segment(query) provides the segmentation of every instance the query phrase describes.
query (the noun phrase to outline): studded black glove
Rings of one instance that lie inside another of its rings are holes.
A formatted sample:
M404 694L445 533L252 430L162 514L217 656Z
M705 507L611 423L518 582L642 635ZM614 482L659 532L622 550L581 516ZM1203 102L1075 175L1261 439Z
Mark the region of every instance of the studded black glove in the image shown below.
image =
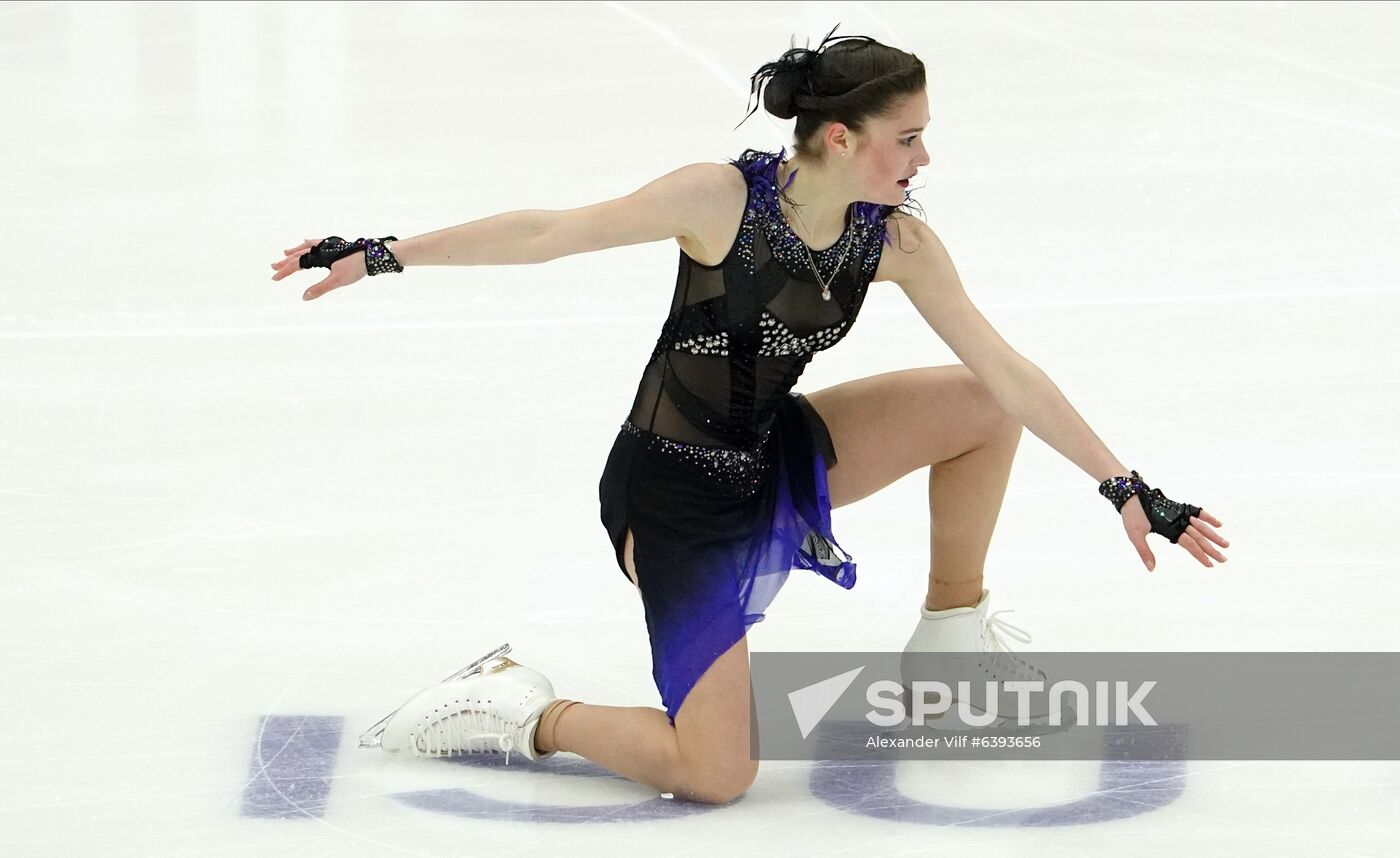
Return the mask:
M1133 496L1137 496L1146 514L1152 531L1167 538L1174 544L1190 525L1191 516L1199 516L1202 508L1171 500L1164 495L1160 489L1152 489L1143 481L1137 471L1133 469L1130 476L1113 477L1100 484L1099 493L1110 500L1120 513L1124 504Z
M404 269L383 241L398 241L397 237L391 235L381 238L360 238L353 242L349 242L338 236L332 236L325 239L299 258L299 266L303 269L315 267L331 268L332 263L358 252L364 252L367 273L371 276L388 272L402 273Z

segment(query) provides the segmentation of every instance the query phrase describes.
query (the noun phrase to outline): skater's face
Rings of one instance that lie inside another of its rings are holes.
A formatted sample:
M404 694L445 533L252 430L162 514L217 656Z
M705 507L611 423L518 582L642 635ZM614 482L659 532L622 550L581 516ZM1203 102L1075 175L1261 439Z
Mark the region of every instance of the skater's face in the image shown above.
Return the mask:
M920 167L931 162L921 136L931 120L927 92L922 92L902 98L886 116L868 122L853 164L864 200L897 206L904 202L907 185L899 185L900 180L910 179Z
M927 92L921 92L900 98L883 116L867 120L862 131L856 132L843 123L833 121L822 126L818 143L826 156L806 174L809 184L798 190L801 195L811 194L812 185L822 188L813 197L804 196L802 201L811 203L814 198L822 201L822 208L841 211L853 200L896 206L904 204L910 181L920 167L931 162L921 137L930 120ZM807 163L799 155L793 162Z

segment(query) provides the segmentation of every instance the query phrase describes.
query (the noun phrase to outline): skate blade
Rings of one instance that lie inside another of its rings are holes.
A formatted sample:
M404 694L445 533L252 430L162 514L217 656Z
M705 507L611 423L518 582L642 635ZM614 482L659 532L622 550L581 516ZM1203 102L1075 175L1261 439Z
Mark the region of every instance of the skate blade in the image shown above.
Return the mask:
M446 678L438 684L454 681L481 672L482 665L498 657L503 656L511 650L511 644L505 643ZM381 738L387 724L402 707L395 709L366 731L360 735L358 747L364 749L375 749L381 747Z

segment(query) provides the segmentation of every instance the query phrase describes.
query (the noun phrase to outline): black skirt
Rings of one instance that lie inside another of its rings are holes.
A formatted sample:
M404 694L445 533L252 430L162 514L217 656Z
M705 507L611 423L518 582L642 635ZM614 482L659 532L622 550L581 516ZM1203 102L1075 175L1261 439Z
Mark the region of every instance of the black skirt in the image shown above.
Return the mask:
M758 623L793 569L811 570L849 590L856 582L856 563L837 544L831 528L827 471L837 460L826 423L801 393L790 393L780 400L771 428L755 449L743 450L680 443L624 423L611 450L599 486L601 520L614 547L618 566L627 580L623 556L627 529L633 533L633 558L651 643L654 677L669 719L673 722L687 694L709 666Z

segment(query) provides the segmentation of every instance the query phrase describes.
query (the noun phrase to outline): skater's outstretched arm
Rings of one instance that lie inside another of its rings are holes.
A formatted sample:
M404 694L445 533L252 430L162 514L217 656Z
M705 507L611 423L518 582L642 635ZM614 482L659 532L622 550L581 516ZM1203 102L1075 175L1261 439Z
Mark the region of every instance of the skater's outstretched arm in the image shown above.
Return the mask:
M1115 478L1127 477L1128 469L1114 456L1049 377L1041 369L1006 343L969 299L944 245L928 225L914 218L899 217L899 226L914 231L916 251L890 254L890 274L937 335L988 388L1002 409L1102 485L1101 493L1107 492ZM1217 548L1230 546L1215 528L1224 524L1211 513L1192 505L1175 503L1137 480L1122 484L1116 502L1127 534L1149 571L1155 568L1155 558L1146 538L1151 531L1167 536L1207 568L1228 560ZM1140 494L1138 502L1124 503L1133 494Z
M507 212L417 236L385 243L401 266L536 264L575 254L684 236L694 239L697 223L719 198L720 183L716 178L732 167L717 163L696 163L679 168L622 197L571 210L520 210ZM307 289L302 298L309 300L362 279L367 273L363 253L355 253L331 263L329 276ZM308 239L295 247L284 250L285 259L272 264L274 282L300 270L300 258L322 240Z

